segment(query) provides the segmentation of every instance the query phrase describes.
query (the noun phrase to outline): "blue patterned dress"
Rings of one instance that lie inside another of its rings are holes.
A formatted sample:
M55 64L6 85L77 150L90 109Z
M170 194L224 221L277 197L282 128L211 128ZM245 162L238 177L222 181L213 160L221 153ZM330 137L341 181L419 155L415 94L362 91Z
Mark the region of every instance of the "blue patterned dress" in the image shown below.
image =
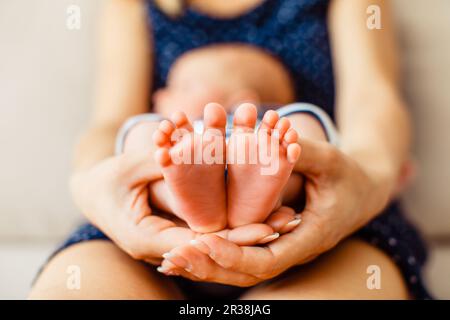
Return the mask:
M260 5L246 13L230 19L215 18L189 8L180 16L175 18L168 17L151 1L147 1L148 17L153 34L154 48L154 90L165 85L169 70L177 58L188 51L199 47L221 43L242 43L255 46L278 58L285 66L294 81L297 101L312 103L321 107L333 118L335 94L333 72L327 21L327 13L330 0L265 0ZM411 296L420 299L430 299L422 280L421 271L426 259L426 248L416 229L407 221L398 202L392 202L384 212L360 230L355 235L379 248L389 255L398 266L408 286ZM60 247L59 251L75 243L96 239L108 239L101 231L89 224L85 224L73 233L69 239ZM203 291L195 289L200 285L180 278L179 283L189 297L199 297ZM232 288L227 293L229 297L236 297L244 291L240 288ZM211 297L211 290L207 290L207 294Z

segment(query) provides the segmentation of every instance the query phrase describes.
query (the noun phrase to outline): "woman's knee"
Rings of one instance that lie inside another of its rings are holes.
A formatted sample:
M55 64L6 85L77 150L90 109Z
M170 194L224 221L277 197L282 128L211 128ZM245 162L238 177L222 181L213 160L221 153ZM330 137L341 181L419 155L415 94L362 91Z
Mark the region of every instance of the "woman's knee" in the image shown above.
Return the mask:
M320 257L316 260L304 266L290 270L279 278L269 284L264 285L249 292L244 298L249 299L407 299L408 295L405 283L398 268L386 254L369 244L360 240L350 239L340 244L336 248Z
M65 249L53 258L44 269L37 279L29 295L29 299L167 299L182 298L174 284L165 279L143 263L134 260L109 241L91 241L78 244Z

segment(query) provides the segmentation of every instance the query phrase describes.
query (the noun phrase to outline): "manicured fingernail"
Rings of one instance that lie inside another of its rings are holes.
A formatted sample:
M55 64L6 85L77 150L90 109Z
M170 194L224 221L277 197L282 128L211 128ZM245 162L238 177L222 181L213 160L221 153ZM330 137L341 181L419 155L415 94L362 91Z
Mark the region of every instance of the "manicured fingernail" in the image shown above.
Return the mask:
M297 219L293 220L285 225L285 229L286 227L289 228L293 228L297 226L301 223L302 220L300 219L295 218Z
M157 269L157 271L166 275L176 276L180 275L175 270L168 268L164 266L159 266Z
M168 269L163 266L158 266L156 270L161 273L165 273L169 271Z
M209 255L211 251L209 247L202 241L195 239L194 239L190 241L191 246L192 245L200 251L205 254Z
M295 216L295 219L301 220L302 219L302 215L300 214L295 214L294 218Z
M176 271L172 270L167 270L169 271L165 272L166 275L175 276L179 275Z
M187 272L191 272L192 271L192 267L188 261L182 257L178 255L171 253L167 254L164 254L163 257L178 267L185 269Z
M277 232L278 233L275 233L265 237L258 242L261 244L262 244L270 242L276 239L281 235Z
M166 259L167 259L171 260L169 259L174 255L169 252L167 252L163 254L162 257Z

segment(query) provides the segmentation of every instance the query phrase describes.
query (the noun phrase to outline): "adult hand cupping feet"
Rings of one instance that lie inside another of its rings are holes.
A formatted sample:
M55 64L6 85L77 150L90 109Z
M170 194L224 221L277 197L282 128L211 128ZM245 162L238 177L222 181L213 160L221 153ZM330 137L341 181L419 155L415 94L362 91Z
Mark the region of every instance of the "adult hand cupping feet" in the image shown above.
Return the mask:
M219 104L211 103L204 108L204 130L202 134L195 133L191 124L183 112L177 112L171 117L171 121L165 120L160 123L159 128L154 134L154 142L159 148L156 152L156 161L161 165L165 183L168 188L170 211L185 221L195 231L205 233L223 229L227 223L231 227L263 222L270 214L282 205L281 197L300 152L297 132L292 128L288 119L284 118L280 119L275 111L267 111L257 132L254 131L257 118L256 106L248 103L243 104L235 111L233 132L225 151L225 136L226 112ZM225 160L228 167L228 178L225 183Z
M134 258L156 264L160 264L163 253L185 244L201 235L188 228L178 225L174 222L153 214L148 202L148 184L152 181L161 178L161 173L154 164L153 158L146 152L139 153L133 152L109 158L88 169L80 170L73 175L71 181L71 190L77 205L90 221L99 228L122 249ZM269 224L253 224L230 230L223 230L215 234L239 245L249 245L266 243L278 237L276 230L289 230L293 228L292 223L296 220L294 214L277 214L270 218Z
M370 220L374 213L380 212L388 200L380 201L377 172L369 172L351 158L327 143L301 140L302 155L296 165L296 170L304 174L306 178L305 184L307 199L302 215L302 226L264 246L239 246L213 235L203 235L189 244L174 249L164 254L163 269L169 274L178 274L193 280L213 282L241 286L250 286L274 277L291 267L308 262L329 249Z

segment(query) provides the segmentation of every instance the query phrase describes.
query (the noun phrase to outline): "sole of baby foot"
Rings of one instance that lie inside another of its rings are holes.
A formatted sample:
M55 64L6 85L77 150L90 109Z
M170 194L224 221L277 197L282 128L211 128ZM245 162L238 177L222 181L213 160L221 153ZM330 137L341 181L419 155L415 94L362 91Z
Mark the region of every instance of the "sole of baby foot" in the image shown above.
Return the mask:
M234 128L227 147L228 175L227 188L228 222L230 227L235 227L251 223L263 222L272 212L281 206L281 196L291 174L295 163L300 155L300 149L297 132L292 128L288 119L279 117L275 111L267 111L264 116L259 129L255 135L254 129L257 118L256 106L249 104L242 104L236 111L234 117Z
M226 225L226 192L224 175L225 165L225 136L226 115L225 111L219 104L208 104L204 110L204 130L202 134L195 133L191 124L183 112L177 112L171 117L171 121L163 120L154 135L154 142L158 147L155 153L155 159L160 166L170 195L169 203L174 214L185 221L193 231L204 233L222 230Z

